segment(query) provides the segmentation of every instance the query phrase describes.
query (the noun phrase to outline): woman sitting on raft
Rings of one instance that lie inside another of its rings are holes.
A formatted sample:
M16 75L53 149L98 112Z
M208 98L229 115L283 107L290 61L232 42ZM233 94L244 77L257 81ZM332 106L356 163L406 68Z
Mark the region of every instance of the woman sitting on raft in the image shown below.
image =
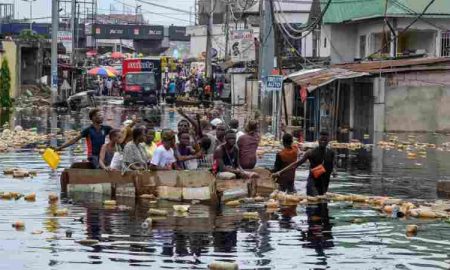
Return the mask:
M149 157L147 155L146 150L143 144L145 141L146 130L145 127L134 127L132 134L132 141L127 143L124 149L124 154L123 158L124 164L124 168L127 170L143 170L147 169L147 165Z
M111 162L116 152L120 152L120 140L122 136L121 132L122 131L118 129L114 129L110 131L109 136L109 141L108 143L103 145L101 148L99 156L99 166L100 168L108 171L113 170L120 170L120 168L111 168Z

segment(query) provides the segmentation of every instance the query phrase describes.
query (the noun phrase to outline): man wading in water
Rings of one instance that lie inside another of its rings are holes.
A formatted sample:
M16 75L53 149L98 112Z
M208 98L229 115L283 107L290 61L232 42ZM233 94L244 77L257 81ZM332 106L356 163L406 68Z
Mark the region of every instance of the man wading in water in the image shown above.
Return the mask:
M273 178L278 178L285 172L291 170L295 170L299 166L309 160L310 164L310 171L309 176L307 182L307 195L310 196L324 195L328 190L329 183L331 174L336 178L336 173L334 170L335 153L331 150L327 148L329 141L329 133L323 130L320 134L319 142L319 146L305 153L305 155L299 160L291 164L282 170L272 175Z

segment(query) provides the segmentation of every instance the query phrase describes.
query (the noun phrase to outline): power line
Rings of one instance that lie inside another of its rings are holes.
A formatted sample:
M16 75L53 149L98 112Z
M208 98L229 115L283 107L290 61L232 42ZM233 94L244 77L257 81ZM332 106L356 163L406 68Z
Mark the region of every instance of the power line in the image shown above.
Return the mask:
M420 14L416 12L410 8L399 2L397 1L399 0L391 0L394 4L406 11L413 15L418 15ZM419 19L426 23L439 29L444 31L448 31L448 28L441 26L440 26L435 23L433 23L423 17Z
M174 11L176 11L187 14L191 15L191 11L188 11L172 7L170 7L162 5L155 3L142 0L136 0L139 2L150 5L162 8L167 9Z
M279 12L278 12L281 18L283 18L287 26L292 32L300 34L304 31L300 29L295 29L294 26L293 28L285 16L285 13L283 9L282 8L281 3L288 3L289 0L285 1L276 0L277 4L278 4Z
M322 19L329 7L332 1L333 0L328 0L323 10L319 16L313 23L308 26L307 25L304 29L304 31L307 31L306 34L299 36L295 36L290 33L284 26L285 25L280 24L283 29L287 35L291 38L295 40L299 40L303 39L311 33L322 20Z
M388 42L381 48L377 51L371 54L369 57L373 55L377 54L381 52L385 49L386 49L388 45L389 45L399 36L403 34L415 23L424 15L429 8L435 1L436 0L431 0L420 14L418 14L414 20L397 35L393 38L390 38L389 42ZM365 59L367 59L366 57Z
M191 22L189 20L178 18L166 15L162 15L162 14L150 11L143 9L140 10L143 11L147 14L151 14L159 16L164 17L175 20L179 20L187 22ZM118 0L113 0L116 2L125 6L127 6L135 9L137 7L120 1Z

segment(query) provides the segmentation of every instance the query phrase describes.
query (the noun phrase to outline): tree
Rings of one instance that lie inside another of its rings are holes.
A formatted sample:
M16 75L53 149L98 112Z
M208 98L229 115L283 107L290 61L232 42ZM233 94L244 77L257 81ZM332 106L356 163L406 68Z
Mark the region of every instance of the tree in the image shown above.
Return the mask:
M9 108L11 105L10 91L11 85L10 80L11 82L10 72L7 59L5 57L2 62L0 70L0 104L2 108Z

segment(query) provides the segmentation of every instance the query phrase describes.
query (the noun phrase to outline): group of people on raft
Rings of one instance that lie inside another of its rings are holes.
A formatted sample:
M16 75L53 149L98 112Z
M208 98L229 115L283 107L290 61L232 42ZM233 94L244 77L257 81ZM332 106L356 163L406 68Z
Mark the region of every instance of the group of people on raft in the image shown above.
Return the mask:
M257 150L260 140L258 122L254 120L249 120L244 131L239 131L239 121L234 119L227 124L216 115L212 115L211 119L202 119L198 113L194 119L189 116L180 108L177 112L184 118L177 124L177 132L170 129L164 129L160 132L156 132L151 122L134 117L130 120L125 121L123 129L115 129L110 126L103 124L103 112L96 107L88 113L92 124L81 131L79 135L55 149L59 151L76 143L82 138L86 138L88 159L91 168L96 169L129 171L130 170L185 170L210 169L220 179L235 179L258 178L257 174L251 171L257 164ZM327 148L329 137L327 132L320 132L319 147L302 154L295 145L291 134L285 133L282 138L284 149L277 153L272 176L278 181L280 191L295 192L295 169L309 159L311 171L307 183L307 194L311 196L322 195L327 192L331 174L334 173L334 152Z

